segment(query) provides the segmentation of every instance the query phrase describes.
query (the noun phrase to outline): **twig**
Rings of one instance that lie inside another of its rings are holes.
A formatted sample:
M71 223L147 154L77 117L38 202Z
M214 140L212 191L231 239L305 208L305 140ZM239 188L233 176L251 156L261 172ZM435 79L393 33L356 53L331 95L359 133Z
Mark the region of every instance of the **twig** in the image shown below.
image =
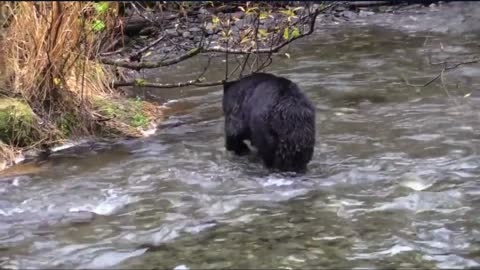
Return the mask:
M99 53L101 54L99 55L104 57L113 55L121 53L124 49L125 51L125 47L121 47L123 48L120 48L117 50L110 52Z
M255 43L255 48L257 52L259 48L258 39L258 31L260 27L260 14L259 10L256 14L256 21L253 23L256 24L256 25L254 33ZM259 60L259 57L257 53L256 55L255 62L256 64L257 70L259 66L258 58Z
M117 50L111 52L107 52L112 48L113 48L119 43L121 39L119 38L117 39L108 45L109 46L105 48L101 51L105 51L99 54L99 55L103 56L107 56L116 54L124 50L124 47L121 48Z
M453 65L449 67L445 67L446 72L447 71L450 70L455 69L460 66L463 65L478 63L480 62L480 59L475 59L471 60L462 62L456 63Z
M205 66L203 70L197 78L196 81L200 82L201 81L203 76L204 76L210 65L212 57L209 57L206 65Z
M266 68L267 67L273 62L272 59L272 54L270 54L266 57L268 58L262 63L261 68L262 69ZM273 31L271 35L270 45L270 49L272 48L274 43L275 34ZM274 17L274 25L276 25L277 19L278 18ZM310 8L309 6L309 10L310 12Z
M242 75L247 63L250 56L250 54L247 54L245 61L243 63L242 68L239 75L239 77L240 79Z
M141 55L146 51L148 50L157 44L161 41L167 36L165 35L164 35L159 38L155 40L148 45L137 51L130 54L129 59L132 61L138 61L141 59Z
M257 71L257 72L262 70L271 65L273 61L272 57L268 57L266 61L262 63L262 64L258 70Z
M226 82L230 76L231 76L240 68L241 64L242 63L239 63L238 59L236 59L237 61L237 65L234 70L233 70L229 73L225 79Z
M114 82L112 86L114 87L131 86L145 87L158 88L171 88L182 87L191 85L200 86L208 86L219 85L223 81L214 82L210 82L202 83L203 77L210 66L212 57L209 57L207 63L204 68L202 72L198 75L196 79L184 82L174 83L159 83L147 82L143 80L139 80L119 82Z
M452 66L447 66L447 62L446 61L439 63L434 63L434 65L439 64L443 64L444 66L440 72L433 78L427 82L423 84L411 84L406 77L402 75L403 78L406 84L406 85L416 87L426 87L434 82L440 78L443 80L442 75L446 72L457 68L463 65L478 63L480 62L480 59L474 59L472 60L466 61L453 64Z
M117 82L113 83L113 87L138 86L140 87L159 88L174 88L190 86L205 87L220 85L224 84L224 80L217 81L201 82L199 82L196 78L195 80L191 80L183 82L173 83L163 83L143 82L139 83L135 81L133 81Z
M407 78L403 75L402 74L402 78L404 79L406 85L414 87L426 87L435 81L440 78L441 74L441 71L439 74L435 76L435 77L424 84L411 84ZM444 70L443 68L442 71Z
M135 3L136 2L131 2L132 7L133 7L137 14L146 20L153 24L155 24L155 22L146 16L144 15L143 14L138 8Z
M445 66L440 73L441 85L448 97L450 98L451 96L447 88L445 83L444 74L446 70Z
M228 49L230 37L231 24L230 26L231 18L231 13L230 16L228 20L228 28L226 34L226 45L227 51L225 55L225 76L224 80L227 81L228 79L229 58ZM223 25L222 23L222 28L224 28ZM224 31L223 29L224 33L225 33L225 28Z
M196 48L191 50L186 53L175 58L162 61L154 61L152 62L148 61L137 63L132 63L128 61L121 59L116 59L100 58L100 62L104 64L112 65L131 69L135 70L146 69L156 68L160 67L173 65L192 57L202 52L202 48Z

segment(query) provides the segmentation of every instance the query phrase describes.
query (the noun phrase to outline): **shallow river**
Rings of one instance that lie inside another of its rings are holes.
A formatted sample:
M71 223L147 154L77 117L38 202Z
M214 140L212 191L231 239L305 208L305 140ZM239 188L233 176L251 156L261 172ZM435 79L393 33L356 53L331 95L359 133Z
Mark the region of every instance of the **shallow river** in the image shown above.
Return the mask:
M437 62L449 56L463 60L480 53L478 30L453 24L427 33L418 22L422 15L406 14L401 24L388 24L390 17L373 24L369 17L361 17L348 24L320 26L315 35L290 46L291 59L279 56L269 71L289 78L298 83L317 107L317 143L313 160L306 175L295 177L268 173L255 157L235 157L224 150L221 88L154 90L150 91L178 110L154 136L140 140L98 143L83 148L90 150L59 153L43 165L44 171L34 175L0 179L0 268L191 268L357 268L412 267L427 268L480 267L480 129L480 97L480 69L478 65L464 66L445 75L445 88L438 81L424 88L406 85L403 76L412 84L424 84L437 75L441 67L428 65L429 51ZM429 25L451 18L434 10L426 18Z

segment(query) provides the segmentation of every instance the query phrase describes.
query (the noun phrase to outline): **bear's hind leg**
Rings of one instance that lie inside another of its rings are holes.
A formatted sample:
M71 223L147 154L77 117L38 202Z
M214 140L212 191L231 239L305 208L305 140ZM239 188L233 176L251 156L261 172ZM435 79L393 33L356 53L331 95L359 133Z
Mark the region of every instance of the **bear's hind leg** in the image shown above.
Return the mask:
M259 149L259 154L263 161L265 166L270 169L273 168L274 164L274 157L275 159L274 153L275 153L273 148L272 148L267 147L260 150ZM267 150L270 149L272 150Z
M273 168L275 161L275 156L277 140L275 136L269 133L269 131L262 127L262 128L257 129L263 133L257 134L254 139L254 146L258 149L258 153L267 168Z
M241 156L246 155L250 153L250 148L242 141L248 138L248 130L241 118L235 115L230 115L225 117L225 146L228 151L232 151L236 154Z
M243 141L243 140L235 136L228 136L227 134L226 139L226 149L229 151L234 151L235 154L242 156L242 155L246 155L250 153L250 149L248 147Z

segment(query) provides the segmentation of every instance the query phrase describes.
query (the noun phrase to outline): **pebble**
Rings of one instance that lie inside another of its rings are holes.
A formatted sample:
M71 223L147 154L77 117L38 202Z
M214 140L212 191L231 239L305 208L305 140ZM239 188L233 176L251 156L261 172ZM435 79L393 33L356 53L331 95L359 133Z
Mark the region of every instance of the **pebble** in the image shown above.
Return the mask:
M190 32L186 31L182 33L183 38L191 38L192 36Z
M165 31L167 35L174 36L178 36L178 34L176 30L174 29L166 29Z
M197 27L191 27L189 30L189 32L200 32L201 30L201 28Z

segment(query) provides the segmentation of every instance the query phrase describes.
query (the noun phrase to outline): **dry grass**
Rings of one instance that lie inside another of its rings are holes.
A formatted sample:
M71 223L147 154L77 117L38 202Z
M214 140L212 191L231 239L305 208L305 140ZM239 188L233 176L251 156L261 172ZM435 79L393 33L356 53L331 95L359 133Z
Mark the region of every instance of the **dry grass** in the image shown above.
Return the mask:
M18 155L18 151L13 147L3 143L3 142L0 141L0 170L2 170L8 166L11 162L15 160L16 156Z
M109 46L121 33L118 22L119 2L55 2L31 1L29 2L0 2L0 8L8 15L0 18L0 95L0 121L0 141L0 165L11 164L20 150L46 148L64 140L91 135L142 136L141 129L145 127L147 121L158 119L152 109L142 101L129 101L120 96L117 101L112 98L118 95L110 88L114 75L111 69L97 63L96 58L103 46ZM108 108L114 112L110 115L100 110ZM105 100L103 106L98 106L98 100Z
M42 125L57 135L54 130L60 128L59 123L65 123L64 119L66 115L70 120L72 129L70 135L76 134L81 135L92 134L96 128L95 115L91 112L91 96L107 94L111 90L108 83L112 77L111 72L95 63L95 57L102 41L108 35L107 31L97 32L93 30L92 25L100 16L96 10L93 2L33 2L14 2L7 5L13 15L6 33L5 46L5 58L9 80L9 88L12 94L20 95L31 107L35 114L46 123ZM105 30L110 28L115 22L114 14L110 12L105 12L100 19L106 24Z

